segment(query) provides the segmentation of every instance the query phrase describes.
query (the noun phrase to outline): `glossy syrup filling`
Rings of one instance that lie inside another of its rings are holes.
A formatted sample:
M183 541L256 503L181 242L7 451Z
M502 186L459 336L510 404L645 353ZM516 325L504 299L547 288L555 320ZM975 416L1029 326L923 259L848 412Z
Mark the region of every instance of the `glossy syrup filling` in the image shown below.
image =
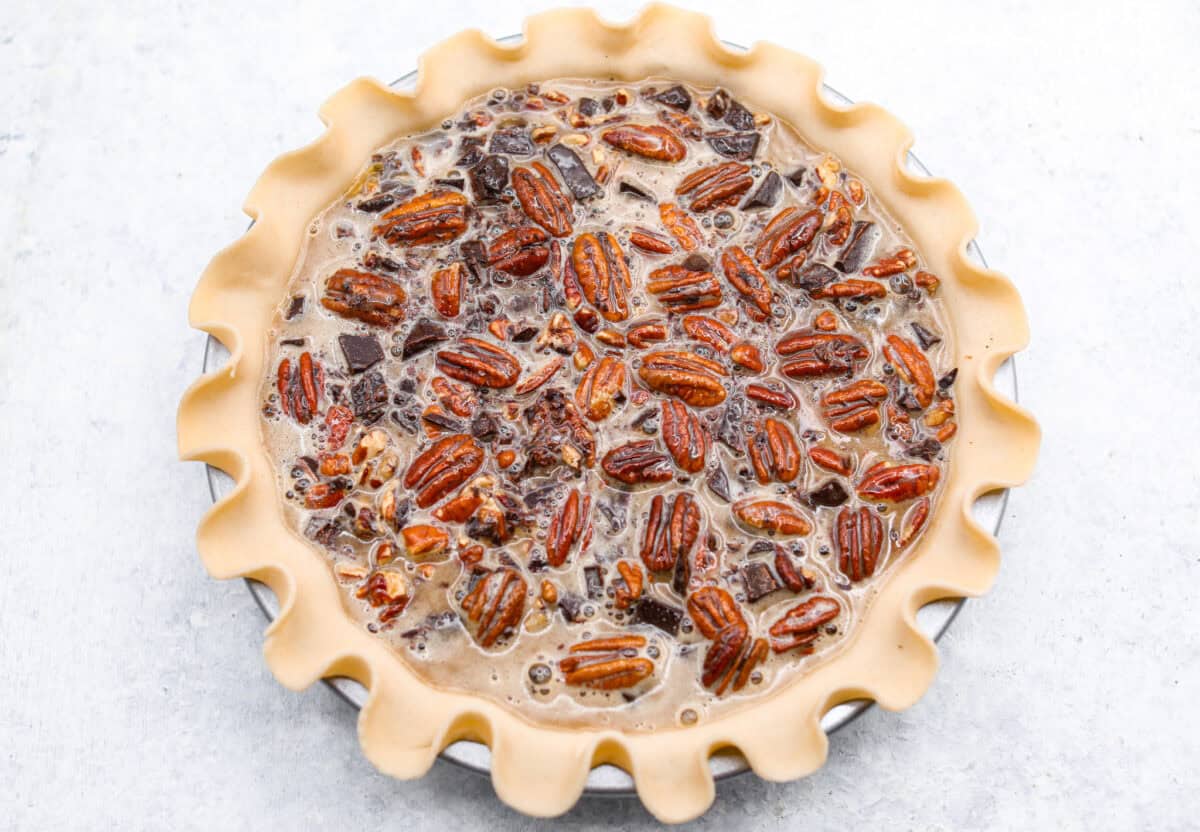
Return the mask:
M316 219L271 331L270 372L262 387L263 432L289 520L329 561L349 613L434 685L482 694L540 723L647 730L701 721L800 675L850 638L875 589L913 546L936 505L955 428L953 346L934 277L900 227L837 159L807 147L792 128L719 90L656 80L624 85L567 79L481 96L436 129L380 148L345 196Z

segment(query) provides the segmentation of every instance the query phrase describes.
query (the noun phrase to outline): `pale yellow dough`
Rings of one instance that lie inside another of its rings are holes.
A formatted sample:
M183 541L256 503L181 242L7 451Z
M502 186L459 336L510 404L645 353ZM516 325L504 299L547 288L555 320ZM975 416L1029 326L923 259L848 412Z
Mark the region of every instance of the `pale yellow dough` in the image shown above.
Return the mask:
M217 337L233 354L227 366L198 380L182 398L178 419L180 455L216 466L236 478L238 487L207 514L198 531L198 548L209 572L218 578L253 577L272 586L282 610L267 632L265 656L277 679L296 690L332 674L355 678L371 690L357 727L365 754L380 770L402 779L422 776L447 744L468 737L491 745L493 783L500 798L522 812L543 817L563 813L577 801L591 766L611 762L630 772L645 806L662 821L679 822L699 816L712 802L715 789L706 758L719 747L737 747L758 775L775 781L802 777L821 767L828 747L819 717L839 701L868 697L891 711L911 706L930 685L937 666L937 649L915 626L915 611L935 598L975 596L987 590L1000 564L996 540L971 520L969 507L981 493L1022 483L1034 465L1040 431L1028 413L996 393L991 382L999 364L1027 343L1027 325L1019 296L1005 277L972 264L964 250L978 226L962 195L947 181L913 176L903 162L913 137L897 120L876 106L835 107L821 96L821 69L809 59L769 43L738 54L719 45L706 16L654 4L628 25L609 25L587 10L557 10L529 18L521 44L500 45L476 30L459 33L423 55L415 92L397 92L373 80L355 80L326 103L319 114L329 128L316 142L271 163L245 202L254 227L209 263L191 300L190 324ZM613 78L634 81L653 76L720 86L791 123L810 145L838 156L902 224L937 273L957 344L959 431L945 494L918 549L890 574L844 650L776 693L720 719L648 735L536 727L484 698L433 689L412 673L388 646L351 622L325 559L287 527L258 427L267 331L313 217L342 194L374 149L399 137L429 129L455 113L463 101L491 90L559 77Z

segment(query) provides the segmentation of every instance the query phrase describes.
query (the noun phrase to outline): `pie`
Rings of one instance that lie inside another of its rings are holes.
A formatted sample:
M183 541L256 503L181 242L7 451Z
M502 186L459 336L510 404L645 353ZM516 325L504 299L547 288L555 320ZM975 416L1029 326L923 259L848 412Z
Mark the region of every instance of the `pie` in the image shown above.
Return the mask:
M1022 479L1037 447L1034 423L984 383L1024 339L1023 313L1010 285L962 256L974 226L963 201L948 183L916 180L896 164L908 135L878 109L835 110L820 99L812 64L771 46L737 56L716 46L697 15L655 6L629 27L603 27L587 12L555 12L532 19L518 56L478 35L461 35L426 56L416 98L358 81L327 105L330 130L317 145L272 165L252 196L256 226L209 268L193 303L193 321L239 346L229 372L202 381L186 398L179 417L182 448L235 474L243 486L201 528L201 549L215 574L253 574L275 587L284 609L267 645L273 670L296 686L322 675L352 675L373 689L360 726L365 751L383 770L405 777L421 773L445 744L463 736L489 740L500 797L536 815L568 809L593 763L615 761L633 774L645 804L663 820L692 818L712 799L705 758L716 746L735 745L764 777L798 777L821 763L820 713L837 702L866 695L894 708L910 703L930 682L936 652L911 624L916 606L938 597L983 591L995 570L995 543L964 519L974 495Z

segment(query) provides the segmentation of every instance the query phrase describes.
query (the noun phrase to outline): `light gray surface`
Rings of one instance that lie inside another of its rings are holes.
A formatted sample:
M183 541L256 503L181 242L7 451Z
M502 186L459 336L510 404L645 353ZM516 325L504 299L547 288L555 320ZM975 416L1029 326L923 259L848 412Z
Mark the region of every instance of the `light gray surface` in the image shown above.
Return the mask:
M205 261L245 227L238 204L267 160L318 135L317 103L358 73L391 78L425 46L470 22L502 35L536 4L489 3L381 4L365 26L358 5L147 4L122 11L6 2L0 24L0 445L5 451L0 569L0 829L113 828L540 828L497 803L486 780L441 763L422 781L401 784L376 774L358 753L351 710L322 685L294 695L272 681L258 654L263 620L241 583L210 581L194 556L193 527L208 503L201 466L174 463L174 406L197 369L203 336L186 328L185 302ZM1200 398L1196 221L1200 218L1200 83L1195 56L1200 10L1185 1L1100 9L1094 5L908 3L902 17L887 2L789 5L743 2L727 13L713 5L721 35L745 43L763 35L818 57L835 87L898 112L918 133L917 151L963 188L981 218L990 262L1013 277L1025 297L1035 337L1021 364L1022 399L1039 415L1047 436L1035 480L1012 495L1002 535L1006 558L995 590L966 609L942 644L943 666L927 697L903 715L875 710L835 736L826 768L801 783L775 785L744 777L723 785L699 828L1195 828L1200 757L1200 637L1197 633L1199 458L1192 433ZM637 801L585 801L555 826L631 828L648 822ZM636 4L618 2L610 14L628 16Z

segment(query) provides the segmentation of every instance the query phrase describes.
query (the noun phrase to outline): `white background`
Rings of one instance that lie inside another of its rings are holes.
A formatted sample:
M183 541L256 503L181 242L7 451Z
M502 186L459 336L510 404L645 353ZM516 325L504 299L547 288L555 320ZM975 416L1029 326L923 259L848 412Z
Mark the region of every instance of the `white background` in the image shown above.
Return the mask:
M353 711L320 684L298 695L275 684L259 656L264 620L240 583L209 580L194 554L193 529L209 502L201 466L175 462L174 414L178 396L199 371L204 336L186 327L186 301L206 260L246 227L239 203L267 161L318 136L317 106L359 74L389 80L411 69L422 48L468 25L507 35L540 3L129 3L125 9L7 0L0 14L0 450L0 828L205 829L541 827L499 804L485 779L441 763L421 781L400 784L375 773L358 752ZM961 185L982 221L981 243L992 264L1014 279L1026 301L1034 340L1019 362L1022 401L1040 418L1046 437L1035 478L1011 497L1001 537L1006 559L993 592L968 606L942 644L943 667L925 699L903 715L874 711L833 738L826 768L801 783L766 784L749 775L724 784L700 828L1152 828L1196 828L1200 811L1200 561L1196 424L1200 393L1200 243L1200 10L1194 2L1119 3L755 2L704 3L724 37L744 44L765 37L816 57L842 92L886 106L913 127L924 162ZM630 828L650 822L638 802L584 801L556 826ZM628 18L636 3L611 2L609 17Z

